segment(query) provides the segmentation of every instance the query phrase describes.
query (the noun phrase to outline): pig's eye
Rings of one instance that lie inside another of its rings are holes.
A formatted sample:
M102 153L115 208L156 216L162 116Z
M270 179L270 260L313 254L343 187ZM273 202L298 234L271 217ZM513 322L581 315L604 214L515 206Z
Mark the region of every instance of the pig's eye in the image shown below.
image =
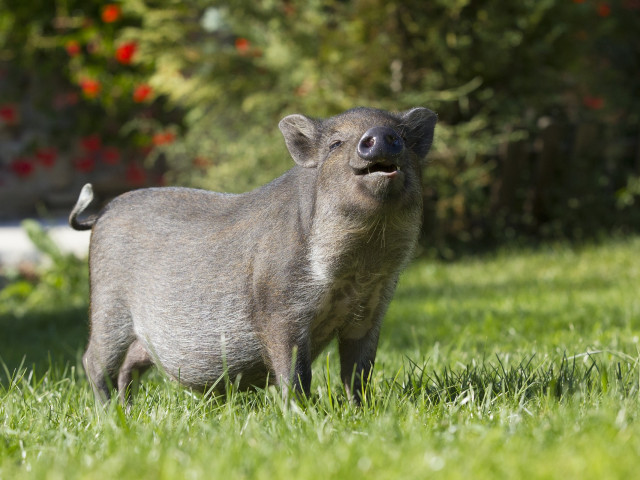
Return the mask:
M339 147L342 143L342 141L338 140L334 141L329 145L329 151L332 151Z

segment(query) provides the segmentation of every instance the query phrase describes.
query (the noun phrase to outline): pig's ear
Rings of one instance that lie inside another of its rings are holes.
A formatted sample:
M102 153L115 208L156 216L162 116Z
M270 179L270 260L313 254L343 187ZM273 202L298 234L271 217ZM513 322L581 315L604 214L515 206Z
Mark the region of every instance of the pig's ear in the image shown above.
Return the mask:
M420 159L424 159L429 151L433 142L434 130L437 120L437 115L432 111L426 108L418 107L407 111L401 115L403 135L408 146Z
M295 114L284 117L279 123L279 127L283 135L288 149L292 157L296 163L304 167L315 167L317 164L317 158L318 126L316 121L300 114Z

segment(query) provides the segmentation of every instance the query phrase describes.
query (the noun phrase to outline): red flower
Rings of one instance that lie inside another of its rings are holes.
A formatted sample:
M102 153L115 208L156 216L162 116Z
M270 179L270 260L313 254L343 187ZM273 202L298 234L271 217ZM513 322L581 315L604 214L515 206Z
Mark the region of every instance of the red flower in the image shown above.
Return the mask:
M130 64L135 53L137 49L137 44L134 42L128 42L119 46L116 50L115 57L117 61L123 64Z
M101 15L103 22L108 23L112 23L116 21L120 18L121 14L121 10L119 5L113 4L108 4L103 7Z
M120 152L116 147L108 147L103 150L102 155L102 161L109 165L115 165L119 163L121 157Z
M55 163L58 154L56 148L52 147L39 148L36 153L36 157L41 164L47 168L52 167Z
M94 134L95 135L90 135L86 137L81 138L81 144L84 149L88 152L94 152L100 149L101 145L101 140L99 136Z
M78 172L88 173L94 170L95 166L95 161L92 157L88 156L83 156L85 157L77 158L74 162L74 167Z
M159 133L158 133L153 136L152 141L154 145L158 146L166 144L170 144L174 142L175 140L175 134L171 132L167 131L169 132Z
M22 178L26 178L28 176L32 174L35 168L34 164L30 160L23 158L18 158L13 161L10 165L11 170L18 176Z
M139 186L144 184L146 180L146 174L143 168L134 164L132 164L127 167L126 174L127 179L131 184Z
M74 57L80 54L81 50L81 46L78 42L74 40L70 40L65 44L65 48L70 57Z
M18 113L16 108L14 105L6 104L0 106L0 118L6 123L10 125L17 123L18 119Z
M590 96L585 96L583 99L583 104L588 108L594 110L598 110L604 107L604 100L602 97Z
M153 91L152 87L147 84L140 84L134 89L133 96L133 100L138 103L143 102Z
M93 98L97 97L100 92L102 88L100 82L94 79L84 79L79 83L86 98Z
M239 54L245 54L249 51L250 47L250 41L245 38L240 37L235 39L235 47Z
M601 17L605 18L609 16L611 13L611 8L609 4L607 3L600 3L597 8L597 14Z

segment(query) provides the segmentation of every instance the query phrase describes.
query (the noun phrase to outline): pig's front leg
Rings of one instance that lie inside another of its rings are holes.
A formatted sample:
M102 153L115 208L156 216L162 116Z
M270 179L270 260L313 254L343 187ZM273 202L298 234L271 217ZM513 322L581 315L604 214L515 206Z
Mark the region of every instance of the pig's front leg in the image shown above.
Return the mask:
M310 346L308 341L284 341L278 346L274 345L270 352L271 362L277 385L282 389L283 397L287 400L290 389L296 394L302 394L308 397L310 395L311 379L312 375L311 370L311 361Z
M341 378L348 397L360 405L364 399L363 395L366 391L368 382L374 365L380 329L380 323L377 323L360 338L350 338L348 331L341 332L338 341L339 352L341 367Z

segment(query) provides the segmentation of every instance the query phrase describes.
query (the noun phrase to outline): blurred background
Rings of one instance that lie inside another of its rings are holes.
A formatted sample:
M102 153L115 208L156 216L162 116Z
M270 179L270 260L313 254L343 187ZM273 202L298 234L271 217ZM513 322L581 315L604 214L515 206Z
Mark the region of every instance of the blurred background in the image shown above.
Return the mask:
M0 222L11 222L30 216L65 218L83 184L92 181L100 201L132 188L156 185L184 185L231 192L247 191L276 177L292 165L276 123L290 112L325 117L359 105L398 111L417 106L427 106L439 114L435 145L425 169L423 252L450 259L459 252L489 248L517 238L581 240L640 229L640 0L521 0L515 3L495 0L343 0L339 1L243 0L220 2L208 0L132 0L112 4L89 0L0 0Z

